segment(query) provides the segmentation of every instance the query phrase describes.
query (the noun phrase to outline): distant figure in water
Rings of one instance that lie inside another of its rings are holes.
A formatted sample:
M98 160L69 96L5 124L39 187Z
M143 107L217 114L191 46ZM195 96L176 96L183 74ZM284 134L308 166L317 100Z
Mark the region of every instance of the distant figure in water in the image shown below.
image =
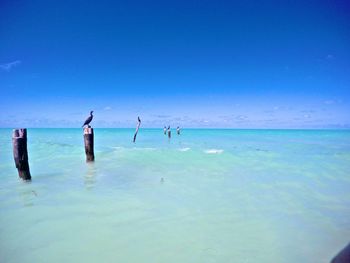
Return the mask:
M165 125L164 127L164 135L166 135L167 131L167 129Z
M163 183L164 183L164 178L161 178L160 182Z
M93 111L90 111L90 115L86 120L82 126L83 128L86 124L88 127L88 128L92 127L89 125L93 118L93 113L92 115Z
M180 135L180 127L178 125L177 130L177 134Z
M168 129L168 137L170 140L171 136L171 132L170 127L169 125L167 131Z

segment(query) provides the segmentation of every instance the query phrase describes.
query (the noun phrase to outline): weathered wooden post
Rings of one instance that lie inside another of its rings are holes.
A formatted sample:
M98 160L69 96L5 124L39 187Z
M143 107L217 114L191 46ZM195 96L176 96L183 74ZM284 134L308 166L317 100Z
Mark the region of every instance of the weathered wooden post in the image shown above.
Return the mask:
M168 137L170 140L171 136L171 130L169 125L168 130Z
M27 142L27 130L25 129L14 129L13 132L12 140L13 144L13 153L14 157L15 165L18 171L19 177L25 180L31 180L31 177L29 167L28 159Z
M341 250L332 260L331 263L345 263L350 262L350 242L346 247Z
M138 117L138 122L134 136L133 141L135 144L137 134L141 123L140 117Z
M95 158L94 153L94 135L93 128L89 127L88 128L84 128L84 141L86 157L86 161L89 162L94 161Z

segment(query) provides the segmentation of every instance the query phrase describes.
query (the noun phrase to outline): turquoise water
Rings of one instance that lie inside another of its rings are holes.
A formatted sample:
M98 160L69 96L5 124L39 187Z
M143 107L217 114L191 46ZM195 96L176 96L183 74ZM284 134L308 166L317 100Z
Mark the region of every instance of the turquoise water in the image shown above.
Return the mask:
M134 129L95 129L95 163L85 164L82 129L28 129L28 145L32 182L28 183L19 180L13 161L10 129L0 129L0 262L140 262L144 263L229 262L328 262L350 239L350 131L270 130L184 130L179 137L174 132L170 141L160 129L140 129L135 145L132 141Z

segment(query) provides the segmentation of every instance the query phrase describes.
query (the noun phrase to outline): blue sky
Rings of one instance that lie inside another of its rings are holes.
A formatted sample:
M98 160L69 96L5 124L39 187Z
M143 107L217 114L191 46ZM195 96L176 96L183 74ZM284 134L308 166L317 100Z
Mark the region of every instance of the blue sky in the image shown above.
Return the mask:
M122 1L2 1L0 5L0 127L80 127L92 108L95 112L94 127L135 127L137 116L141 116L143 127L162 127L166 125L189 127L256 128L350 128L350 4L344 1Z

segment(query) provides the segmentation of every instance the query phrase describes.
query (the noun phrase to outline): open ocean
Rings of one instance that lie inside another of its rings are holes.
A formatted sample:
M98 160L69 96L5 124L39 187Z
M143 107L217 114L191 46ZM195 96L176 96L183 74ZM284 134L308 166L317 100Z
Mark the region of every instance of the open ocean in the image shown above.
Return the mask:
M179 137L173 129L171 141L164 135L162 129L144 129L140 128L136 143L132 143L134 129L95 129L95 163L85 163L82 129L28 129L28 148L32 182L24 182L19 179L12 155L12 129L0 129L0 263L76 262L171 263L258 263L300 263L314 263L327 262L350 241L350 130L234 130L212 129L184 129Z

